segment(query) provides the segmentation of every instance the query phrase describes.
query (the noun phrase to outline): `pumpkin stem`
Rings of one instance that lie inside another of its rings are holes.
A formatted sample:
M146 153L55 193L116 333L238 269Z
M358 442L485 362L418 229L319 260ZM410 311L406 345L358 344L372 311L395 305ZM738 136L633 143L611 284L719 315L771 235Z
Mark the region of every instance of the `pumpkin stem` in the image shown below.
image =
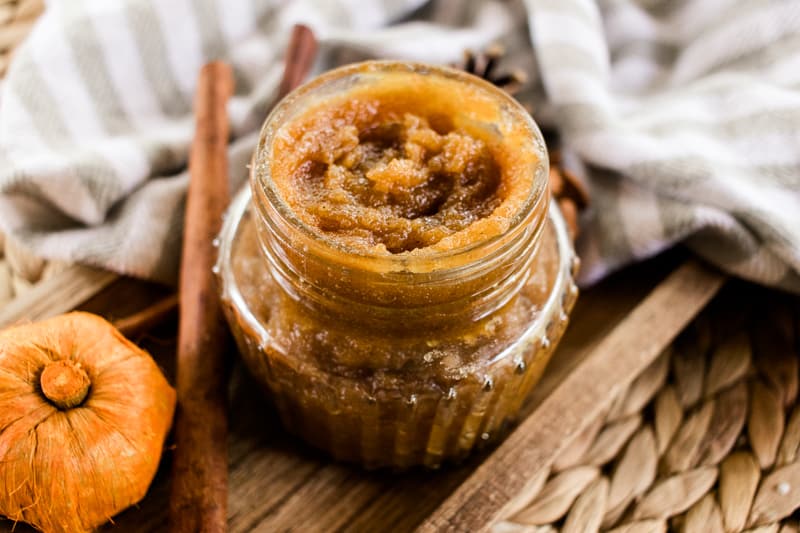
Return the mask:
M48 363L42 372L40 378L40 387L45 397L59 409L68 409L79 406L86 399L91 383L87 374L80 364L71 360L60 360Z

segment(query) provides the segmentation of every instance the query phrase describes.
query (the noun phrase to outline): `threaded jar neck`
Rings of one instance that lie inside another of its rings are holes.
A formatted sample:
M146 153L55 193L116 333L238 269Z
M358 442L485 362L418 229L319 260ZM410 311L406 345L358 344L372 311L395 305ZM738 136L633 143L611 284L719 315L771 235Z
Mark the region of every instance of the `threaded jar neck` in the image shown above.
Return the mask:
M474 320L488 315L513 297L526 282L546 220L549 197L547 186L548 162L541 134L526 111L505 93L475 77L450 69L394 62L370 62L337 69L302 87L279 104L267 119L251 166L251 184L256 224L261 250L275 281L292 297L346 319L381 323L402 321L411 326L464 319ZM527 132L523 146L514 147L535 154L534 163L517 179L530 180L529 190L503 232L451 249L428 253L372 254L350 249L324 237L304 223L282 198L271 176L272 141L284 124L303 111L310 102L346 92L361 83L373 83L382 76L397 74L447 78L486 94L487 100L497 102L497 120L485 126L501 132L508 123Z

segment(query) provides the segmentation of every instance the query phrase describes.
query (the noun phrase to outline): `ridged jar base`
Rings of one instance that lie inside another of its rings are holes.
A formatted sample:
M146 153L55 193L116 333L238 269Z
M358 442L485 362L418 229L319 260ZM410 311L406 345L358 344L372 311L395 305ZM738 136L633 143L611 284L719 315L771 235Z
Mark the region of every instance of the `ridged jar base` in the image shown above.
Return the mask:
M266 347L262 349L243 328L233 328L237 344L250 370L268 389L286 428L316 447L326 451L338 460L361 463L368 468L391 467L400 469L421 464L435 469L445 460L460 460L479 444L496 439L516 416L523 402L540 378L566 325L566 319L554 321L548 330L546 343L538 336L525 341L514 354L508 354L485 368L480 377L470 376L446 391L431 387L419 389L364 391L359 381L325 373L316 367L298 366ZM228 306L229 315L236 312Z
M435 468L445 461L459 461L479 445L501 437L518 414L524 401L541 377L565 329L577 295L571 272L575 261L562 219L556 208L551 208L549 223L556 233L550 244L558 247L559 267L551 292L541 307L536 320L527 326L519 337L480 368L446 388L409 373L405 382L397 388L368 390L363 380L328 372L306 359L301 360L274 348L269 335L234 283L235 277L230 275L229 250L245 214L249 194L242 193L234 202L223 230L220 268L225 312L244 360L252 373L268 390L287 429L338 460L359 463L368 468L388 467L402 469L418 465Z

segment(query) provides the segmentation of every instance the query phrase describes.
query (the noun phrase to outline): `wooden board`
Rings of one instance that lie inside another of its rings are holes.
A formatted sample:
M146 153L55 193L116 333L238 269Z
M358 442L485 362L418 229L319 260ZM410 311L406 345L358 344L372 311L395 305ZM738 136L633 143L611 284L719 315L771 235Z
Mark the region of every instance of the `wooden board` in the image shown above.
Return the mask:
M238 366L234 368L231 386L231 410L229 528L231 532L260 531L412 531L425 521L476 468L492 450L483 450L464 464L435 471L414 470L406 473L366 472L355 467L335 463L285 433L257 385ZM625 271L582 295L572 315L572 323L541 383L537 387L524 408L529 413L541 406L557 387L630 312L650 290L683 260L683 253L675 252ZM137 506L122 513L105 529L117 531L166 531L166 519L170 454L167 449L162 465L147 497ZM165 288L121 278L80 307L113 318L125 316L165 293ZM164 325L139 340L154 356L171 380L174 371L175 323ZM0 532L10 531L12 523L0 521ZM19 524L14 531L31 531Z
M637 305L558 386L480 466L420 527L421 532L487 531L497 520L510 513L522 494L528 494L559 454L565 448L609 407L614 399L662 353L664 349L706 305L724 283L725 277L691 259L675 270Z
M13 300L0 310L0 327L13 324L21 320L37 320L71 310L93 297L100 291L118 279L118 275L110 272L84 266L74 265L46 280L39 283L22 297Z

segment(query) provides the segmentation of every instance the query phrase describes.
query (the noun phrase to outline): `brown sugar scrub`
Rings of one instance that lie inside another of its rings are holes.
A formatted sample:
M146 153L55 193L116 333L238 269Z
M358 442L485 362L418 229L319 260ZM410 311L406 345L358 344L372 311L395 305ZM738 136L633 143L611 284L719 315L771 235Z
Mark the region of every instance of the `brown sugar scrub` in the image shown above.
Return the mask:
M438 466L443 460L462 458L477 445L501 435L541 374L564 329L577 292L572 279L573 252L560 215L548 201L546 151L538 129L523 108L499 89L462 72L430 66L389 62L369 62L332 71L299 89L276 107L264 126L251 170L252 199L246 191L234 201L221 234L219 269L225 312L248 367L270 391L286 428L338 458L374 467Z
M280 196L303 222L327 239L360 254L430 253L458 248L502 233L533 191L532 168L539 163L537 151L529 146L530 130L519 124L499 122L497 104L478 87L465 86L459 79L419 76L403 76L399 73L376 84L366 84L311 106L274 133L271 150L270 175Z
M300 139L298 152L305 160L292 174L297 196L293 208L311 224L334 239L378 253L385 251L392 253L409 252L434 245L446 237L462 230L473 222L489 216L500 203L500 171L488 146L484 142L441 125L440 132L432 128L427 119L407 113L401 116L372 117L365 126L348 125L328 131L305 130Z

